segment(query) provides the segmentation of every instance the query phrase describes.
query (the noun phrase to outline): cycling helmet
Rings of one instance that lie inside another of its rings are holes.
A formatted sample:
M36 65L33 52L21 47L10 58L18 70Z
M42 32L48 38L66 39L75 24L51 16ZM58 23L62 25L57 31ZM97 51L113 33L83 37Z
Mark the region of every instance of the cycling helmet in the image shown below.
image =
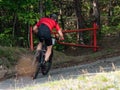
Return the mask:
M55 14L50 14L50 18L55 19L53 20L58 21L58 16Z

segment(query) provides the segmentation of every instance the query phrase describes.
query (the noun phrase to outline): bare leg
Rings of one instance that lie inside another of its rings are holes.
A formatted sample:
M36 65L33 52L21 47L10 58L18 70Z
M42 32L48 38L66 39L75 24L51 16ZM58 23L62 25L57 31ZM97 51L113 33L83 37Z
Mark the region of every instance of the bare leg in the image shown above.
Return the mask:
M35 56L36 57L40 56L39 55L39 53L42 47L42 43L40 41L39 44L37 46Z
M38 45L37 44L37 49L35 50L41 50L42 46L42 43L40 41Z
M52 46L51 44L51 46L47 46L47 50L45 54L45 61L49 61L48 60L51 54Z
M34 65L36 61L36 57L37 59L39 55L39 51L40 51L42 47L42 43L40 41L38 45L37 44L36 52L33 59L33 65Z

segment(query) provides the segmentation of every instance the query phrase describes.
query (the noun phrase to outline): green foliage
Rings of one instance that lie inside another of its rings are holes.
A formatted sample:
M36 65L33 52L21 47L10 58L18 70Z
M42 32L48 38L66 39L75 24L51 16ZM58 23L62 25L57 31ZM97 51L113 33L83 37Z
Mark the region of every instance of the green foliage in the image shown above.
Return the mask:
M104 1L104 2L103 6L104 5L104 7L102 6L100 6L104 9L101 10L101 14L102 18L101 16L102 21L101 22L102 26L101 31L103 35L114 34L120 32L120 23L119 25L120 21L120 7L118 3L117 2L114 6L112 2L111 7L108 7L107 5L111 2L109 1ZM109 16L108 17L108 12L106 13L105 11L109 10L110 9L112 14ZM103 2L102 0L101 2L102 4ZM105 6L106 4L106 7Z
M52 14L51 13L53 10L53 5L52 0L46 0L45 4L46 8L46 15Z
M64 50L65 47L64 46L59 44L55 44L54 47L55 50L60 51Z
M112 25L118 25L120 22L120 6L115 6L114 9L114 14L111 20Z
M120 23L119 23L116 28L118 28L116 29L120 31Z
M110 27L106 25L102 25L102 33L105 34L110 33Z
M8 34L11 32L11 28L8 29L8 31L5 27L5 31L2 33L0 33L0 41L1 43L0 44L4 46L13 46L14 42L14 39L11 34Z
M114 12L113 11L113 16L111 16L110 20L110 24L108 25L102 25L102 33L105 34L110 34L120 32L120 6L116 5L118 6L115 6L113 10Z
M64 4L62 8L59 2L63 3L63 0L43 0L42 2L41 1L37 0L0 0L0 30L0 44L3 45L10 46L14 46L16 45L24 47L28 47L29 43L29 38L28 40L29 34L29 28L30 24L32 26L39 20L40 16L44 15L48 15L54 12L59 12L60 8L62 10L62 14L64 14L63 17L64 18L63 22L65 25L65 18L69 17L64 13L70 12L69 11L69 8L67 12L66 9L67 11L67 7L71 6L70 0L69 3L66 3L66 7ZM102 27L101 31L105 36L105 34L119 32L120 30L120 8L119 4L114 5L112 6L113 10L113 16L110 16L108 21L108 12L107 12L109 9L108 5L110 1L109 0L103 1L104 0L99 0L100 6L101 20ZM91 4L89 0L83 1L85 0L82 0L82 14L84 17L85 22L88 27L91 27L91 23L89 15L90 7L91 9ZM73 33L65 36L66 40L65 42L71 42L76 43L76 34ZM41 2L42 3L42 5L43 13L40 13L39 10L39 4ZM56 45L56 48L59 48L60 51L63 47L64 46ZM84 37L88 39L89 38L88 34L84 34ZM70 14L75 14L75 11L74 11ZM36 44L37 40L34 40L35 44ZM74 27L68 27L71 29ZM59 21L61 24L62 20L61 19L61 22ZM108 24L105 23L107 22ZM65 8L66 10L64 10ZM70 15L69 16L70 18Z
M1 30L0 35L1 45L11 46L15 45L15 41L17 43L19 43L19 40L20 42L22 38L24 40L23 44L21 44L26 46L28 44L24 44L24 43L28 43L28 33L29 35L28 29L29 31L28 25L32 25L38 20L40 15L36 12L34 10L36 7L38 3L38 0L18 0L20 1L16 0L15 1L11 0L3 0L5 1L1 1L1 6L0 10L3 12L1 16L0 17L1 21L4 21L0 26L2 28L2 32Z

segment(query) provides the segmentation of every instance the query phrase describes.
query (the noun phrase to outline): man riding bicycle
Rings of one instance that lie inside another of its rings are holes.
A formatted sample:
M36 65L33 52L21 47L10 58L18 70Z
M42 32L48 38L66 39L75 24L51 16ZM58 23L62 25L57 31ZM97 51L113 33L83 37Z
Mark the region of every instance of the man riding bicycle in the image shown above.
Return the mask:
M51 14L49 18L47 17L45 17L41 18L33 28L33 31L38 35L39 41L39 45L38 43L36 51L38 54L36 55L39 55L40 49L41 51L43 41L42 38L44 38L45 42L45 43L47 46L47 50L45 54L45 61L46 63L49 59L49 57L51 54L53 44L52 46L52 40L51 33L54 28L56 29L59 35L61 40L65 40L64 39L63 35L62 30L57 22L58 18L56 14ZM36 57L37 59L37 56Z

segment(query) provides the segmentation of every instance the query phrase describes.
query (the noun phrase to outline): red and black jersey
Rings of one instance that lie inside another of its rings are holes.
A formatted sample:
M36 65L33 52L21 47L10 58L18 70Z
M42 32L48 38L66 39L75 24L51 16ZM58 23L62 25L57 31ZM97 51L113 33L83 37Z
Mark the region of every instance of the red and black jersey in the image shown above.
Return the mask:
M42 18L37 22L36 26L38 27L42 24L44 24L48 26L51 32L53 29L54 28L56 28L57 31L61 30L60 29L60 27L58 23L52 19L50 18L44 18L46 17Z

